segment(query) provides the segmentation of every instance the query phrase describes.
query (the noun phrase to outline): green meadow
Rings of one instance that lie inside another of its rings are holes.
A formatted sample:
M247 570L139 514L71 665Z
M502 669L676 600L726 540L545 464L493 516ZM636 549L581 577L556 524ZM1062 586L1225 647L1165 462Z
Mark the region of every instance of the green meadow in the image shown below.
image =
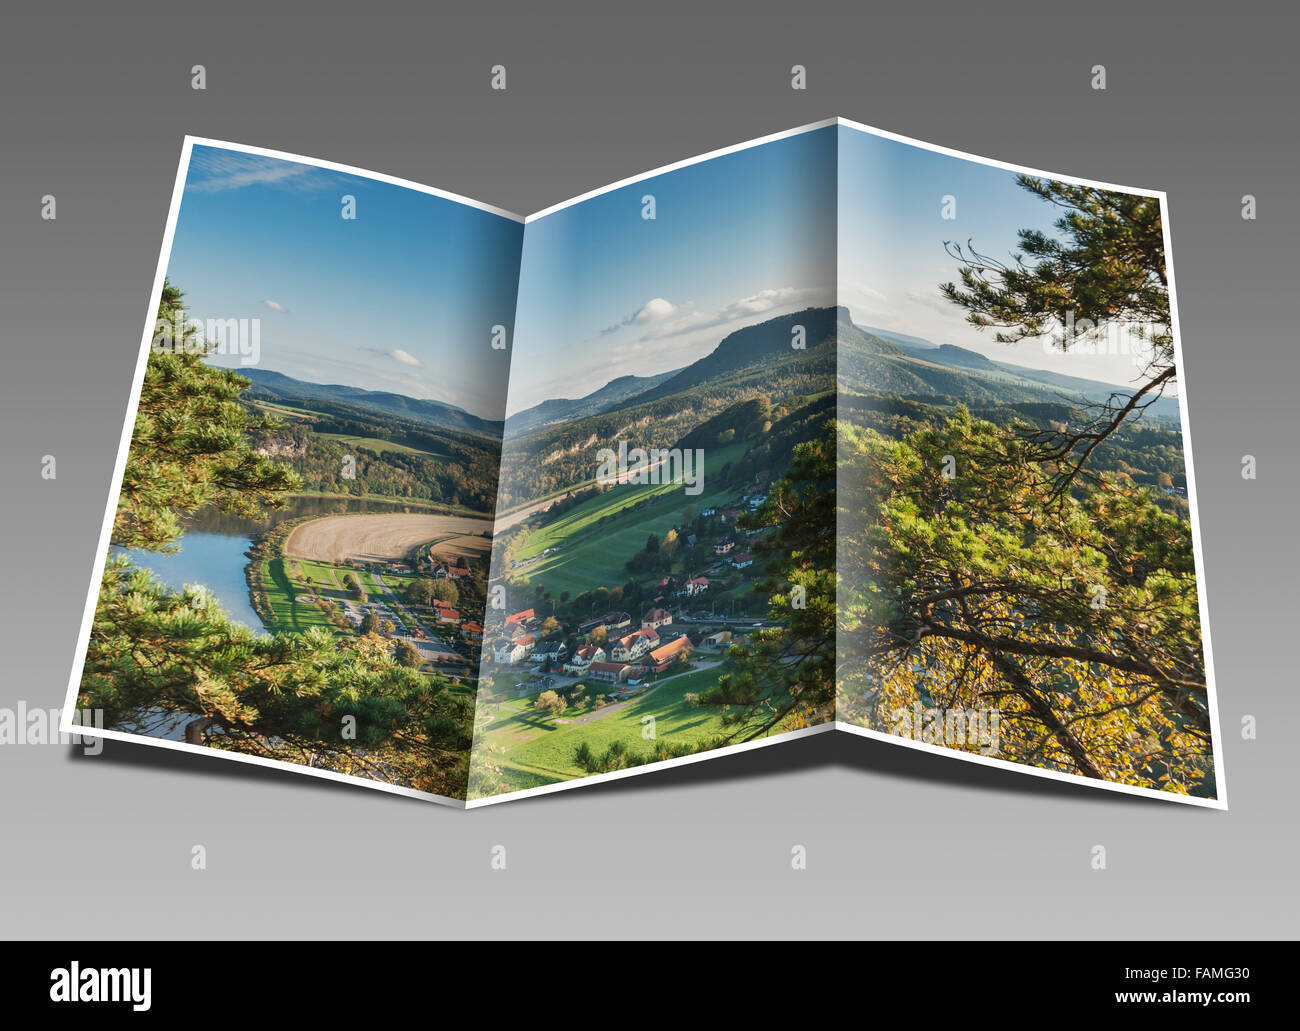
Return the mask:
M301 584L300 592L312 593L328 597L342 597L347 593L342 584L343 575L346 571L325 562L294 558L288 560L295 585ZM312 583L306 583L309 577Z
M722 507L733 501L738 489L733 485L691 496L685 493L681 484L619 485L585 501L539 529L524 532L512 553L514 559L538 559L520 573L529 582L542 584L555 596L568 589L573 595L600 586L612 587L628 578L622 564L643 548L650 533L660 537L682 521L682 514L689 505L699 512L712 506ZM747 447L744 443L705 452L705 485L707 489L710 468L717 474L723 465L743 457ZM646 506L636 511L623 511L646 499ZM541 556L549 548L560 548L554 554Z
M315 434L321 439L335 442L355 450L363 450L379 455L388 452L445 457L435 452L382 438L323 432Z
M265 563L264 584L272 616L266 629L271 633L284 632L301 633L314 627L322 627L331 631L336 628L314 603L297 600L300 596L309 594L316 588L309 588L305 583L290 575L285 562L299 564L300 560L275 557ZM314 574L317 584L329 584L319 563L300 563L317 567Z
M570 708L560 717L549 717L532 708L538 693L496 702L487 724L480 729L475 746L504 749L497 759L512 790L533 787L587 775L573 760L577 746L585 741L598 754L619 740L635 753L647 753L653 743L642 738L644 716L654 716L656 739L674 745L707 746L726 731L720 712L688 706L684 696L702 692L727 670L726 663L669 678L656 689L622 705L619 709L581 724L575 721L594 712L590 704L596 694L613 689L610 685L591 684L587 689L588 701L582 708ZM497 696L514 693L510 687L500 690Z

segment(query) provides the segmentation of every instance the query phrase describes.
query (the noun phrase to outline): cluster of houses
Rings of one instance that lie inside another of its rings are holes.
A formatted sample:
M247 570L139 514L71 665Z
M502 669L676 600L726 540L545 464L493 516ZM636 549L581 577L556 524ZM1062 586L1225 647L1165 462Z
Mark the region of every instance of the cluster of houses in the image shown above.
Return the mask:
M718 581L724 579L729 570L745 570L754 564L754 554L745 550L736 550L741 544L734 536L727 535L718 539L713 546L714 554L718 560L702 572L689 577L673 590L673 582L671 578L665 577L658 585L661 590L665 592L672 590L675 595L682 598L692 598L707 591Z
M498 631L494 622L488 633L487 651L498 665L535 664L542 675L558 672L613 684L636 684L648 675L665 672L693 649L688 636L665 631L674 618L665 606L701 595L754 565L755 557L747 548L748 540L761 531L739 528L740 517L764 504L768 470L757 472L751 485L728 509L706 508L700 515L722 524L721 535L712 542L682 527L677 528L690 548L712 547L714 561L706 567L681 579L672 575L664 576L650 593L652 607L637 621L626 611L614 610L567 628L580 639L602 641L577 648L570 654L562 634L550 634L546 641L534 608L529 608L509 615ZM725 630L704 642L715 648L726 648L732 635Z
M471 576L471 570L462 566L449 564L436 559L432 559L425 570L429 576L436 578L446 578L457 580ZM404 567L406 572L410 572L410 567ZM401 570L393 568L394 573Z
M440 628L458 630L463 638L472 644L481 643L485 632L482 624L476 621L464 619L460 612L449 602L439 599L431 599L429 605L431 619ZM423 636L422 632L417 632L419 636Z
M562 668L567 675L613 684L625 683L635 685L648 675L665 672L684 655L688 657L692 650L691 642L685 634L665 642L653 627L643 626L637 630L618 639L607 647L589 646L578 649Z
M445 578L455 580L460 580L473 576L474 572L470 567L468 559L464 558L448 561L433 553L431 544L417 550L413 557L416 572L438 579ZM411 572L410 564L398 563L399 568L394 568L394 572L402 571Z
M449 624L455 626L459 626L461 622L461 617L458 611L448 602L435 598L430 601L431 614L437 624Z
M392 622L396 635L408 638L420 653L425 662L435 665L477 666L476 646L481 645L484 635L482 623L466 619L452 603L436 598L429 601L427 616L423 612L423 606L411 606L406 615L379 597L373 597L365 603L349 605L348 617L359 632L363 616L370 611L382 622ZM357 567L381 574L409 575L413 572L411 564L395 561L356 563ZM469 646L469 657L454 651L445 634L456 630ZM434 575L458 577L470 575L470 570L436 563Z
M565 674L613 684L636 684L647 675L664 672L693 648L685 634L669 639L659 631L672 624L672 614L663 608L652 608L643 615L638 626L634 630L632 617L624 611L612 611L581 624L577 631L588 637L597 630L605 630L607 644L581 646L571 656L562 640L539 641L536 612L531 608L509 615L503 624L502 636L493 643L492 654L498 665L517 665L526 661L539 662L545 667L562 669Z
M537 647L537 634L532 630L538 623L534 608L528 608L507 617L503 626L501 638L495 641L492 647L493 658L497 664L513 665L523 662L531 656Z
M714 563L702 571L689 576L679 584L671 577L664 577L657 585L660 593L655 600L660 601L671 595L686 599L702 594L734 571L746 570L754 565L754 555L744 547L746 541L760 531L738 529L736 524L746 510L739 507L720 508L710 507L700 512L703 517L711 519L716 517L731 528L713 542ZM745 491L740 503L752 511L761 506L767 497L764 486L770 475L769 470L762 470L755 474L754 481ZM685 536L686 543L693 548L700 543L696 534L690 533Z

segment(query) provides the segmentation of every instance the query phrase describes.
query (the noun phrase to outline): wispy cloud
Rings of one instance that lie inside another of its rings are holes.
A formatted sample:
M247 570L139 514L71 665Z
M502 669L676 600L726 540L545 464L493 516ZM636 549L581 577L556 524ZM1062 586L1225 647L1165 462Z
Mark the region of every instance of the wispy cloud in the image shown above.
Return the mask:
M662 321L642 336L643 341L663 339L777 312L783 309L833 304L834 298L833 291L818 287L782 287L765 289L710 312L702 311L691 311L678 318Z
M276 185L299 189L310 189L322 186L329 180L330 173L316 166L255 154L232 151L223 151L205 147L196 147L192 155L186 188L195 192L215 192L233 190L256 185Z
M403 365L411 367L423 367L423 363L418 358L401 348L384 349L367 347L363 349L369 352L389 358Z
M838 289L837 302L848 307L854 321L884 327L891 326L898 316L895 306L891 305L888 297L878 290L859 282L840 282Z
M276 301L269 299L265 299L263 304L268 308L276 312L288 313L288 308Z
M651 375L686 366L710 352L728 332L789 311L834 304L835 290L821 287L782 287L761 290L713 310L696 310L694 301L674 304L658 297L614 326L582 342L586 348L596 339L632 325L643 331L600 344L599 359L585 368L559 360L530 378L525 394L511 405L514 413L547 398L585 396L619 374Z

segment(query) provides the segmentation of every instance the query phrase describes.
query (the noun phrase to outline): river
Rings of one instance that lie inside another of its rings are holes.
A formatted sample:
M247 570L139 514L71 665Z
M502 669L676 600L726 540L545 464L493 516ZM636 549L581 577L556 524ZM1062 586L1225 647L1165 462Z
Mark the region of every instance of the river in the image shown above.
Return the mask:
M206 510L187 520L177 551L169 554L114 548L114 553L127 555L137 565L150 570L168 587L178 590L187 584L200 584L208 588L233 620L259 631L264 628L250 602L244 573L253 536L284 520L302 516L352 513L422 511L418 506L407 506L363 499L337 499L313 497L292 497L286 506L264 519L257 520Z

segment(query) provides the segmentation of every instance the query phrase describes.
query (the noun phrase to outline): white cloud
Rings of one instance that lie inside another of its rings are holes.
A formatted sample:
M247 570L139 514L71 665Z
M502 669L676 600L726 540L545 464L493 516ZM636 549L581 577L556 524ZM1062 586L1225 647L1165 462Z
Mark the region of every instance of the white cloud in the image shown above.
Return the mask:
M422 367L422 362L417 358L401 348L395 348L388 352L393 359L404 365L415 367Z
M663 298L657 297L646 303L634 316L634 322L641 324L659 321L672 315L678 310L676 305Z
M412 367L423 367L423 363L415 356L400 348L385 349L377 348L363 348L367 351L390 358L400 364Z
M282 185L297 188L323 185L328 179L319 167L261 155L199 147L194 150L185 189L200 192L215 192L237 189L254 185Z
M618 322L601 330L598 336L607 336L615 333L621 329L630 325L637 324L642 325L660 321L673 315L679 310L678 306L661 297L656 297L647 302L635 312L626 316Z
M288 309L280 303L270 299L265 299L264 303L266 307L274 311L287 313Z
M817 287L783 287L766 289L733 302L711 313L694 311L667 322L649 331L643 336L643 340L661 339L776 312L783 309L810 306L824 306L834 303L833 291Z

